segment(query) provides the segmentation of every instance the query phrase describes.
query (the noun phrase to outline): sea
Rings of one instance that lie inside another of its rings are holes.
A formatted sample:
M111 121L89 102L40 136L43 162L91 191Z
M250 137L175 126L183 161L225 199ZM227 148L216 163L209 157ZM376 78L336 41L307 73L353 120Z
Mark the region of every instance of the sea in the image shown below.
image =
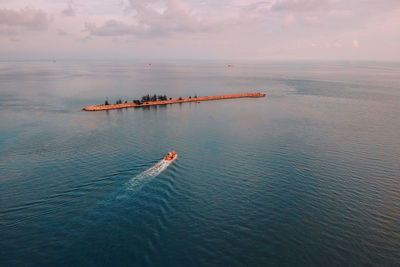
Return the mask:
M0 61L0 266L400 266L400 62L307 61L240 62L194 61L151 62L123 60L61 60L53 61L40 60L36 61ZM261 92L266 94L266 98L247 98L92 112L81 110L86 106L121 100L130 102L144 95L162 94L174 98L240 93ZM176 151L179 157L170 165L161 161L168 151Z

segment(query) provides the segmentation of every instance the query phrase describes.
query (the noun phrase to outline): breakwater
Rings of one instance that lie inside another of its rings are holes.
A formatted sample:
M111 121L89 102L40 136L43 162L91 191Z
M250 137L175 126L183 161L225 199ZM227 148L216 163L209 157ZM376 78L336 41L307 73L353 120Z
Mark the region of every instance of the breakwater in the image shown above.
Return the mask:
M191 102L197 102L204 101L217 100L237 98L246 98L265 97L265 94L261 93L243 93L239 94L230 94L226 95L208 96L199 97L183 98L179 98L167 100L150 101L140 104L132 103L134 102L115 104L103 105L99 105L89 106L82 109L88 111L99 111L115 109L119 109L133 107L138 107L149 106L160 105L180 103Z

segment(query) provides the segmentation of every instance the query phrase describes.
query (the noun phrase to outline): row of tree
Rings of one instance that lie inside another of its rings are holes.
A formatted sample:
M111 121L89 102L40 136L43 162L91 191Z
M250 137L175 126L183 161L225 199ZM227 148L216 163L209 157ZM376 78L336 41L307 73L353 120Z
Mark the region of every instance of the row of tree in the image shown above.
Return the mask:
M139 105L144 103L152 101L152 102L157 101L163 101L168 100L167 95L158 95L158 97L155 93L152 97L148 94L144 96L142 96L141 100L133 100L132 102ZM123 103L121 99L116 100L116 104L121 104ZM105 102L105 105L109 105L110 104L107 99ZM182 97L179 97L179 100L182 100ZM197 95L195 95L194 98L197 98ZM128 101L125 101L125 103L128 103ZM170 100L173 98L169 98ZM191 96L188 97L191 98Z
M151 96L148 94L144 96L142 96L141 100L142 102L157 101L157 100L159 101L163 101L168 99L166 95L158 95L158 97L155 93L153 96Z

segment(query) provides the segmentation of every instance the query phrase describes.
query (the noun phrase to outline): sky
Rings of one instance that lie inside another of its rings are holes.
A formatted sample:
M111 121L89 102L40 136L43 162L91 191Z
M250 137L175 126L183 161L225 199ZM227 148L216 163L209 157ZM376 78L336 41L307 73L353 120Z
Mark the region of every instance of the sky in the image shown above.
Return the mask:
M66 59L92 58L97 59L178 59L233 60L385 60L396 61L400 60L400 0L206 0L12 0L0 0L0 59L39 59L43 58Z

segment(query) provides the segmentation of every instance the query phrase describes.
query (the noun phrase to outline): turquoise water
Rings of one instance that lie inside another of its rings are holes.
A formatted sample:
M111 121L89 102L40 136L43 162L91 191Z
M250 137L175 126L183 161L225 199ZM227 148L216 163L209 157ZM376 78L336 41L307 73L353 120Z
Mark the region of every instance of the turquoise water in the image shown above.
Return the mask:
M206 266L287 266L400 265L400 64L368 62L359 63L327 62L236 63L232 69L215 62L146 64L130 62L60 62L0 62L0 265L5 266ZM171 97L249 92L266 92L267 98L226 100L99 112L83 112L81 107L119 99L132 100L148 93L164 93ZM153 168L167 152L175 149L180 156L172 165Z

